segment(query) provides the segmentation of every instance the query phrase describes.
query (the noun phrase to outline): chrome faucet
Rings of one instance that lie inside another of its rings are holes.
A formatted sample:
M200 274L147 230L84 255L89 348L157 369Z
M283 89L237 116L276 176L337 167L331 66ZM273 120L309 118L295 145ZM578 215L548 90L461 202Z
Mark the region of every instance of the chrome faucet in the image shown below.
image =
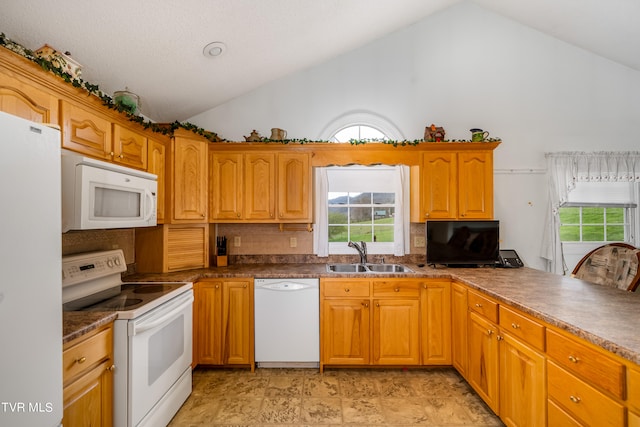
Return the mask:
M363 241L360 242L360 246L352 241L348 241L348 246L353 248L357 250L360 256L360 263L362 264L366 264L367 262L367 252L366 243Z

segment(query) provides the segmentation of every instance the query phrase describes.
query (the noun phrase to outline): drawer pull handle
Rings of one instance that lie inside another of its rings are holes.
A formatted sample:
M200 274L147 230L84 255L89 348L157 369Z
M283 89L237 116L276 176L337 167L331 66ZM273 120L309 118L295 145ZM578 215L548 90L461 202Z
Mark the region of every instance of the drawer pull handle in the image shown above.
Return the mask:
M571 354L568 358L570 362L574 363L578 363L580 359L579 358L572 355Z
M111 366L107 367L107 371L109 371L113 372L115 369L116 367L113 363Z
M481 308L482 306L482 304L478 303L477 304L476 302L475 307Z
M400 290L400 289L396 287L395 289L394 287L394 292L399 292Z
M573 403L577 403L576 404L581 402L581 398L580 397L571 395L570 398L570 399Z
M370 307L369 306L369 304L367 303L362 303L362 305L366 308Z
M344 292L348 292L346 293L350 292L350 289L348 288L343 289L346 291Z
M80 357L82 358L76 359L76 363L81 364L85 362L86 361L86 357Z
M487 334L490 335L494 334L493 333L493 331L491 330L487 330Z
M515 323L513 323L511 324L512 328L517 329L521 328L520 327L520 325Z
M497 341L502 341L504 338L501 336L499 335L496 337Z

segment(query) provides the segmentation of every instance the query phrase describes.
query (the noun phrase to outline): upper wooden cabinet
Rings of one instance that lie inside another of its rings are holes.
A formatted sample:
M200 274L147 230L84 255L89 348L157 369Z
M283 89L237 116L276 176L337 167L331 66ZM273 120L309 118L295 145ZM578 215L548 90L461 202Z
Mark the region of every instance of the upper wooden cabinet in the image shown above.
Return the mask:
M5 74L0 73L0 111L15 115L31 121L42 123L58 123L58 99L54 96L46 92L10 76Z
M108 160L112 160L112 126L110 121L106 118L98 114L76 105L67 101L61 101L60 106L60 122L63 136L62 147L97 158Z
M211 220L237 220L242 219L243 211L243 160L244 156L240 153L216 152L210 149L209 154L209 185L210 189L209 194L209 211Z
M252 221L255 220L276 220L275 204L276 192L275 184L276 180L275 157L275 153L251 153L245 155L244 164L244 219Z
M308 153L284 153L272 151L254 151L246 153L223 151L218 150L212 145L209 152L210 175L209 179L210 191L209 200L210 220L216 222L311 222L311 171Z
M491 219L493 215L493 158L492 151L458 151L427 151L423 153L420 178L421 198L421 214L420 221L431 219Z
M312 222L311 208L312 204L311 171L309 159L309 154L303 153L280 153L278 156L278 189L277 193L278 205L278 218L285 221L292 220L308 222Z
M171 198L171 223L194 222L202 223L207 222L208 188L208 167L207 144L205 140L176 135L172 141L170 166Z
M63 100L60 104L60 122L63 136L62 147L94 157L110 161L134 168L145 170L147 166L147 137L140 133L118 123L113 123L111 119L96 112Z
M147 170L148 154L147 150L148 142L147 137L141 134L119 124L113 124L113 161L124 165L140 169Z
M167 144L161 140L149 138L147 148L147 171L158 176L157 181L157 223L160 224L164 223L166 206L166 181Z

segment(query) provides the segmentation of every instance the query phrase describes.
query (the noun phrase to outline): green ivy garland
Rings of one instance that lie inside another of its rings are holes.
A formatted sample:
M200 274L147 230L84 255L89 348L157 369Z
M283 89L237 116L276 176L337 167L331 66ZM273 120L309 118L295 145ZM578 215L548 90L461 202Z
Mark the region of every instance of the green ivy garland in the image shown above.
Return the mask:
M222 142L227 140L222 139L214 132L208 131L188 122L175 121L169 124L159 124L146 120L142 117L130 113L126 106L117 103L108 95L100 90L99 86L85 81L80 78L72 76L57 64L44 58L36 56L34 52L7 38L4 33L0 33L0 45L14 52L39 65L43 70L51 72L76 88L84 89L91 95L97 96L107 108L115 110L127 116L128 120L136 123L154 132L166 135L172 135L175 130L181 128L199 135L212 142ZM429 141L419 140L409 141L405 140L401 141L381 139L350 139L349 144L354 145L361 145L370 142L380 143L395 146L416 146L422 143L429 143ZM299 144L318 143L325 143L330 141L312 141L305 138L297 139L273 140L269 138L261 138L260 142L286 144L295 143ZM446 140L442 142L472 142L468 140ZM500 138L491 138L484 142L500 141Z

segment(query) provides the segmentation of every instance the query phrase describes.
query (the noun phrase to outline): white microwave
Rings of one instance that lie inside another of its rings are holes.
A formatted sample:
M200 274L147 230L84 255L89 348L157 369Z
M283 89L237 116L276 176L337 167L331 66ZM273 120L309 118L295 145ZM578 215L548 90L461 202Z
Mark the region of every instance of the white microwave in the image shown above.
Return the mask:
M62 196L62 232L74 230L145 227L156 226L157 175L89 158L67 150L61 150Z

